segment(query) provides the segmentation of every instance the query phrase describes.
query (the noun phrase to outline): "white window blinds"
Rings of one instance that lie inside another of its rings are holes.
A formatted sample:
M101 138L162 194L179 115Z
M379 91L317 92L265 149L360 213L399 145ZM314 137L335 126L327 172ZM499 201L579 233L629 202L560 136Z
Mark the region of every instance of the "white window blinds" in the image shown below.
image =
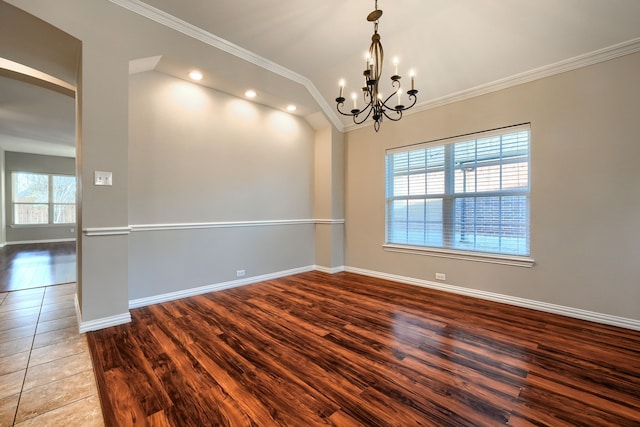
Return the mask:
M469 135L438 142L426 143L387 151L386 162L387 194L386 199L387 243L523 256L529 256L529 148L530 130L528 124Z

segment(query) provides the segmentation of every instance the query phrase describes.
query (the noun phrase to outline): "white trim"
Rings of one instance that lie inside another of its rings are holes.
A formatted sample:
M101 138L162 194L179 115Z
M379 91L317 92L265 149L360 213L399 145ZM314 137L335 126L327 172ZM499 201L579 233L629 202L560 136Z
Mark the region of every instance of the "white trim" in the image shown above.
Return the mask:
M343 219L318 219L314 220L315 224L331 225L340 224L345 224L345 220Z
M349 272L423 287L478 298L536 310L594 322L604 324L640 331L640 320L627 318L549 303L490 292L435 282L403 276L347 266L345 271Z
M252 52L196 26L163 11L138 0L110 0L111 2L128 10L197 40L279 75L304 86L315 100L336 128L344 132L344 126L334 110L329 105L312 82L307 78L266 58Z
M213 222L191 223L178 223L156 224L138 224L129 226L132 232L153 231L176 230L201 229L224 228L251 227L269 226L292 225L319 224L344 224L344 219L294 219L290 220L265 220L243 221Z
M640 51L640 37L631 40L603 48L595 51L580 55L518 74L474 87L417 104L414 108L403 113L405 115L409 115L494 92L571 71L603 62ZM366 122L360 125L350 124L345 126L343 131L347 132L372 125Z
M102 318L89 321L83 321L79 323L79 331L81 334L86 332L98 330L131 322L131 316L129 312L128 312L117 315Z
M16 241L8 241L4 244L8 245L28 244L49 243L75 242L77 238L65 238L63 239L48 239L38 240Z
M82 323L82 318L80 306L78 296L77 289L77 285L76 287L76 292L74 296L74 301L76 314L78 329L80 332L80 328Z
M83 229L83 233L88 236L128 235L132 232L155 231L178 230L201 229L226 228L249 227L292 225L319 224L345 224L345 219L292 219L288 220L264 220L242 221L212 222L188 223L143 224L136 224L125 227L101 227L87 228Z
M315 268L312 266L307 266L283 271L245 278L243 279L224 282L193 288L147 297L135 299L129 301L129 309L137 308L160 303L202 294L212 292L233 288L296 274L312 271Z
M131 225L130 227L132 232L149 231L177 230L196 229L221 228L249 227L283 225L291 225L312 224L316 221L312 219L296 219L294 220L266 220L244 221L213 222L193 223L179 223L157 224L145 224Z
M76 223L68 223L52 224L49 223L45 224L9 224L8 227L12 229L27 229L50 228L54 229L59 228L75 228Z
M318 265L314 265L312 270L316 270L325 273L330 274L334 274L338 273L346 271L345 270L345 266L331 267L327 267Z
M436 248L415 246L390 244L384 244L383 247L385 251L437 257L497 264L531 268L536 261L532 258L528 257L497 254L475 252Z
M125 227L102 227L84 228L83 233L87 236L99 236L120 235L126 235L130 234L131 230L130 225Z

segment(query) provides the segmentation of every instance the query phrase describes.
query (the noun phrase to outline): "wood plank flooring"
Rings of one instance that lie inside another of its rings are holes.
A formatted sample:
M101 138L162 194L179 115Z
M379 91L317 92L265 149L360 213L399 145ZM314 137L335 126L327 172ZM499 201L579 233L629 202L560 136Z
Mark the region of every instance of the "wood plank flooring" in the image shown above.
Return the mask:
M106 425L203 426L457 426L640 426L640 332L636 332L348 273L330 274L312 272L132 310L133 323L88 333Z
M0 249L0 292L30 289L58 284L76 282L76 242L56 242L54 243L45 243L8 245Z

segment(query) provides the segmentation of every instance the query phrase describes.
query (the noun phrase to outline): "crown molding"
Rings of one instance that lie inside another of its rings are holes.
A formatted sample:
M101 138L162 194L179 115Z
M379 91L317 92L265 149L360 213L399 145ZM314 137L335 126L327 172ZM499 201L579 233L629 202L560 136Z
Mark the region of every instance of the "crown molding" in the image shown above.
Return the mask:
M213 34L203 29L147 4L139 0L108 0L113 3L132 12L172 29L197 40L279 75L304 86L318 104L335 127L344 133L344 125L338 117L335 111L329 105L312 82L307 78L291 70Z
M409 115L479 96L560 74L593 65L627 55L635 53L640 51L640 37L617 44L551 64L491 82L441 97L420 103L404 114ZM373 124L363 124L357 125L353 124L345 126L346 132L370 126Z

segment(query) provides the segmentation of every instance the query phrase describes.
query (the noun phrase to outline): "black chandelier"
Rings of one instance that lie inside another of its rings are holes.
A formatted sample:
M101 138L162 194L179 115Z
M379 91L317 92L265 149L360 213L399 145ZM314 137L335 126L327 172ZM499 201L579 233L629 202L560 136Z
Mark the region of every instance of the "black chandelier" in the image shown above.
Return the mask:
M379 18L384 14L377 6L377 0L375 0L375 9L367 17L367 21L374 23L374 31L371 44L366 58L367 66L363 73L366 85L362 89L365 106L361 109L357 108L357 95L352 93L353 107L348 113L343 111L345 99L343 93L345 85L344 80L340 80L339 96L336 100L338 112L343 115L352 117L355 124L360 124L364 122L370 117L374 120L374 128L377 133L384 116L391 121L399 121L402 117L404 111L410 109L416 104L418 91L414 87L414 74L410 73L411 89L406 92L409 99L410 105L406 106L402 104L401 77L398 73L398 61L394 58L395 74L390 78L393 91L384 101L378 86L382 72L382 67L384 59L384 54L378 31ZM395 106L390 106L393 96L397 96L397 102Z

